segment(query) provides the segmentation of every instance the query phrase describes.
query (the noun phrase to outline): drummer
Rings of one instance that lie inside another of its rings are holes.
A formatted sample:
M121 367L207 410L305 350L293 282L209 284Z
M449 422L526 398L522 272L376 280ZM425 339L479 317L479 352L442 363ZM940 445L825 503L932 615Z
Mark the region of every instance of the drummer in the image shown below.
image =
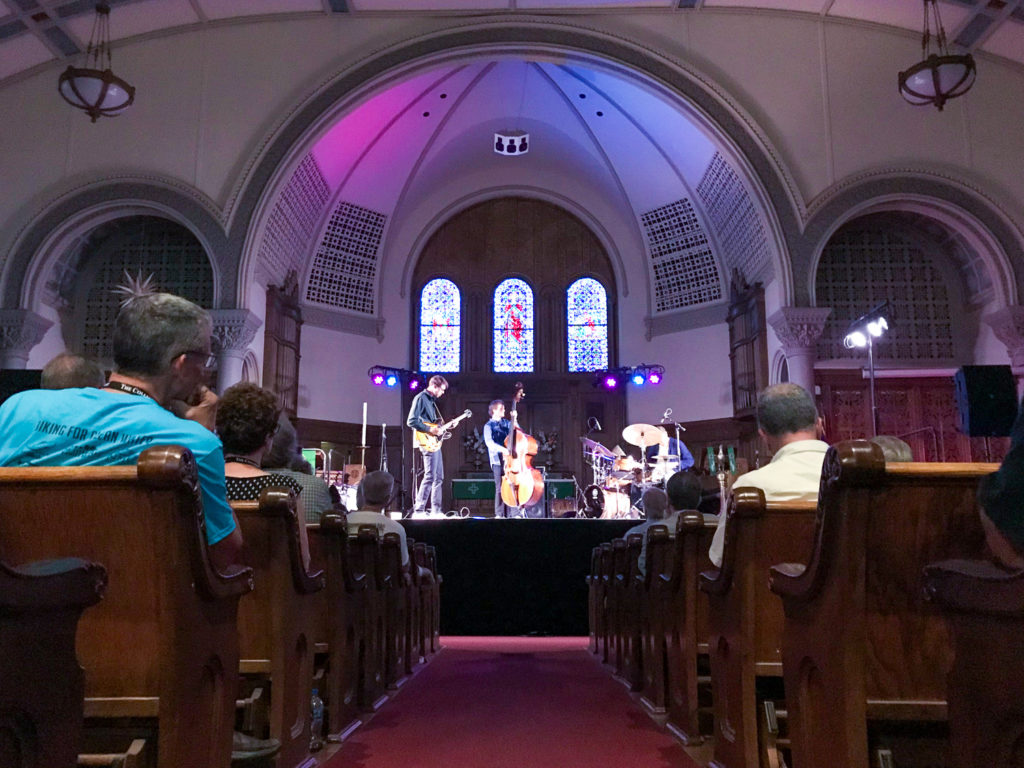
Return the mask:
M668 461L671 465L666 477L674 472L689 469L695 464L694 459L684 443L676 438L668 436L667 432L662 431L662 437L658 444L648 446L645 450L645 457L648 464L658 461L658 456L668 457L663 461Z

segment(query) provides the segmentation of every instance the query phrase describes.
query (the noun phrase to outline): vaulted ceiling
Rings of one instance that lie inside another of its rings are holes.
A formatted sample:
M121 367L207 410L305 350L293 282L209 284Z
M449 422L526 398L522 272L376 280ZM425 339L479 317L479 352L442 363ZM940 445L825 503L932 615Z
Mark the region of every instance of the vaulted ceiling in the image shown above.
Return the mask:
M917 0L111 0L111 35L115 41L160 35L191 27L227 23L239 19L321 14L359 16L424 14L443 15L493 13L519 14L542 13L696 13L726 9L788 11L837 19L848 19L920 31L923 13ZM87 47L93 22L94 0L0 0L0 81L46 65L75 59ZM943 18L950 40L962 49L985 52L1024 63L1024 0L940 0Z

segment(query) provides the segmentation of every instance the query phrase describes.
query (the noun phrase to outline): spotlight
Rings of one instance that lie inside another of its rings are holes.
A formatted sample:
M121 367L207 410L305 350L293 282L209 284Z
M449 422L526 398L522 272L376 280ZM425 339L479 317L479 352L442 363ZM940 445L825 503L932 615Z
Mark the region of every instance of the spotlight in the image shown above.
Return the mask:
M618 380L616 376L609 374L604 377L603 383L606 389L615 389L618 385Z
M384 384L387 371L388 370L380 366L372 366L368 371L368 376L370 377L371 383L375 386L380 386Z
M414 377L409 380L408 387L410 390L415 391L419 389L420 385L420 380L416 377Z
M393 387L397 385L398 381L398 375L392 372L387 375L385 379L385 384L389 387Z
M639 368L632 375L631 381L634 385L638 386L642 386L646 382L646 378Z
M657 371L653 371L648 375L648 381L653 385L658 385L661 381L661 374Z
M844 344L848 349L857 348L862 348L867 346L868 340L867 336L863 331L855 330L847 334L844 339Z

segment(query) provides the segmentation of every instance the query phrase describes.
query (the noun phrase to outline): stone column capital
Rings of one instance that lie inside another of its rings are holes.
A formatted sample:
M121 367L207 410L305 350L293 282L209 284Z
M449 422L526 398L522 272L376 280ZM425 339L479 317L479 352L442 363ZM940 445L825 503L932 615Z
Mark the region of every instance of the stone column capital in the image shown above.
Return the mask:
M213 350L217 355L243 356L253 341L257 331L262 325L262 321L253 313L246 309L223 309L210 311L213 327L212 332Z
M806 354L814 349L823 332L828 316L832 313L832 308L816 307L782 307L770 316L767 321L782 344L784 352L789 356L795 353Z
M3 361L3 367L25 369L31 349L41 342L48 329L52 326L53 322L30 310L24 309L0 309L0 357Z
M1006 347L1012 367L1018 373L1024 370L1024 306L1012 305L1003 308L987 315L982 318L993 330L996 336Z

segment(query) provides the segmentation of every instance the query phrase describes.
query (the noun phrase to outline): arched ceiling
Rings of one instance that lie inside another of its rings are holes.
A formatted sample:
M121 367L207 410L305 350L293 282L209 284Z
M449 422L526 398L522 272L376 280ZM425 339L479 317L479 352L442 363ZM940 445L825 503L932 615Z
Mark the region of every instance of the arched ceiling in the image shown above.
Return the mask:
M724 9L793 11L826 17L863 21L920 32L922 16L921 5L915 0L112 0L111 34L114 41L162 34L186 28L262 17L306 15L345 16L431 14L478 14L482 12L528 13L694 13ZM93 19L94 0L0 0L0 81L53 63L73 60L84 51L89 40ZM943 19L951 40L964 50L978 50L1024 63L1024 0L941 0Z

